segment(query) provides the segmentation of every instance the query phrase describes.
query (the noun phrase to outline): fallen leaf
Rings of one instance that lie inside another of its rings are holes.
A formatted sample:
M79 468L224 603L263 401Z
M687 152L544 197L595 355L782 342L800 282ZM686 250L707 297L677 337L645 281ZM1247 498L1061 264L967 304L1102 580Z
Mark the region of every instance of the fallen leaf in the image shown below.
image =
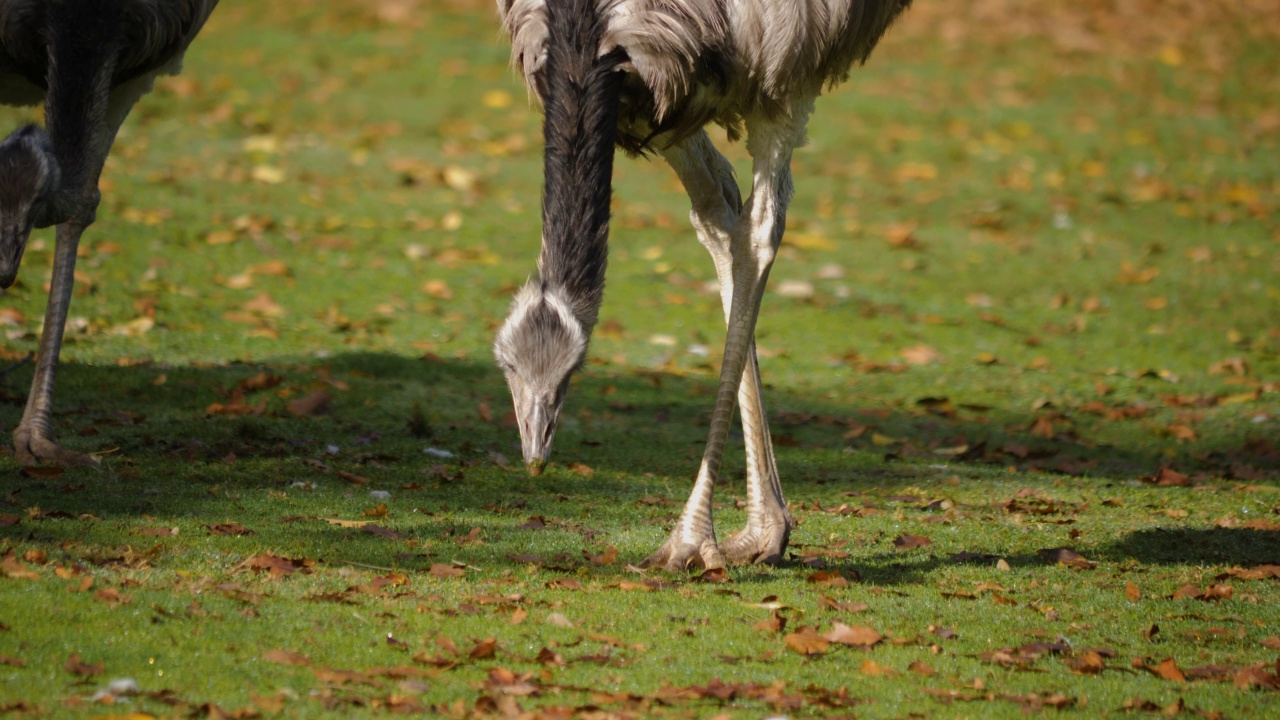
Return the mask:
M1052 564L1059 564L1077 569L1092 569L1096 567L1097 563L1088 560L1082 556L1067 548L1054 548L1052 549L1044 549L1037 551L1046 561Z
M907 534L903 534L894 539L893 543L896 548L900 550L905 550L930 546L933 542L927 537Z
M1132 602L1138 601L1141 597L1141 591L1137 585L1130 581L1126 581L1125 594L1126 599Z
M1185 674L1179 669L1174 659L1168 658L1155 665L1148 665L1140 659L1135 659L1132 664L1134 668L1144 670L1162 679L1175 682L1186 682Z
M497 648L497 642L495 638L491 637L481 641L478 641L469 653L469 657L474 660L489 659L495 657Z
M464 569L441 563L432 563L429 573L432 577L439 578L454 578L463 577L465 573Z
M775 610L769 619L755 623L752 627L755 629L762 630L768 633L775 634L782 632L785 628L788 619Z
M837 621L833 624L833 629L824 634L823 638L833 643L862 647L872 647L883 639L882 635L873 629L865 626L849 626Z
M784 642L795 652L805 655L820 655L828 649L830 642L818 634L815 629L809 626L802 626L796 631L784 636Z
M926 344L922 344L902 349L899 354L908 365L922 366L940 362L943 358L936 350Z
M227 523L220 523L206 526L212 535L222 535L241 536L254 535L253 531L238 523L231 522Z
M1064 661L1072 671L1081 674L1091 675L1101 673L1105 668L1105 662L1102 656L1096 651L1088 651L1077 657L1068 658Z
M324 391L317 391L291 401L287 403L286 408L291 414L299 417L320 415L327 412L333 397Z
M93 663L91 664L83 662L78 652L73 652L64 664L64 669L76 675L88 676L101 675L104 671L104 663Z
M869 659L865 659L859 667L859 672L865 675L876 677L891 677L899 674L891 668L887 666L877 663Z

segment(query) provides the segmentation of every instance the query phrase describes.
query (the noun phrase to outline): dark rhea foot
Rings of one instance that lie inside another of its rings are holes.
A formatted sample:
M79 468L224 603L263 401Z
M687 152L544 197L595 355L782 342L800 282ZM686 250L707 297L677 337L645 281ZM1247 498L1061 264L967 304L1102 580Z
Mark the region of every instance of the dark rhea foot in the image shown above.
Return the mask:
M37 434L28 427L20 425L13 434L15 453L18 462L25 466L87 467L98 468L101 462L93 456L65 449L46 437Z
M641 563L641 568L657 568L672 572L687 572L692 569L721 569L725 567L725 561L713 535L704 538L699 545L683 541L673 532L660 548Z

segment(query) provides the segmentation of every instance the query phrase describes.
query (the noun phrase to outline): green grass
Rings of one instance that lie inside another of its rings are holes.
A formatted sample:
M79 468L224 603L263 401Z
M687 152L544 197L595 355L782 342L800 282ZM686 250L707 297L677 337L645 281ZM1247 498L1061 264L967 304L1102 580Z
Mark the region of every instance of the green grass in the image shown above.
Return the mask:
M661 162L619 160L608 295L588 366L575 381L548 474L525 476L504 385L487 349L513 289L532 271L539 234L540 118L511 73L489 2L408 3L409 21L392 19L400 4L224 2L189 55L184 76L162 82L124 127L106 171L99 220L87 233L56 397L55 432L68 448L103 454L103 470L32 474L0 455L0 708L18 716L87 718L145 712L160 716L367 717L420 706L451 715L555 708L640 715L1022 717L1024 707L1085 717L1118 713L1133 698L1236 718L1274 716L1280 694L1231 682L1240 668L1277 661L1279 582L1220 575L1280 560L1280 283L1280 120L1275 13L1244 9L1143 24L1120 11L1027 2L991 21L981 3L915 8L851 82L822 99L794 164L797 193L772 286L757 330L785 493L800 524L783 568L733 568L725 585L628 569L661 543L686 496L705 438L723 333L713 270L684 219L688 205L673 175ZM47 232L34 238L17 285L0 300L5 366L36 347L54 241ZM836 646L805 658L783 639L803 625L827 632L837 620L885 635L872 650ZM743 522L742 442L734 439L717 499L721 535ZM29 363L0 378L0 431L17 425L32 372ZM1169 658L1180 668L1229 667L1227 679L1176 682L1133 667ZM243 395L261 416L210 413L259 372L279 383ZM1036 642L1060 643L1059 652L1009 666L990 653ZM113 678L134 678L143 693L107 705L90 699ZM1039 551L1066 546L1098 565L1087 570L1049 564ZM251 567L267 553L314 564L277 577ZM294 415L288 403L319 391L333 397L327 414ZM1186 584L1231 586L1228 599L1172 598ZM485 684L498 668L530 674L514 695ZM1107 669L1096 675L1070 668L1101 647ZM812 583L815 563L844 576L847 588ZM1162 467L1186 475L1189 487L1151 484ZM705 689L712 680L746 684L726 700ZM748 159L740 144L725 149L744 177ZM925 548L896 549L903 534L930 538ZM470 657L485 638L497 640L496 657ZM783 632L759 628L781 604ZM302 654L295 665L270 660L270 650ZM219 534L221 523L237 523L254 534ZM537 662L544 647L567 664ZM8 126L33 115L6 109Z

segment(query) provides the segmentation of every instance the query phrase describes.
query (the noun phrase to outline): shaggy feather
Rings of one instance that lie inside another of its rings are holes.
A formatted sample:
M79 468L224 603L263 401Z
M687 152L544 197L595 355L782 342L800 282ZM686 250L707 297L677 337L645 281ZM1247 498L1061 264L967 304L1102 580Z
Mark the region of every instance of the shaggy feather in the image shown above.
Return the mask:
M85 28L88 32L119 22L116 32L119 53L112 71L113 86L156 71L175 73L179 68L182 54L196 36L217 4L216 0L56 0L0 0L0 76L19 76L26 84L43 90L47 89L50 32L54 26ZM0 78L0 104L31 104L39 102L41 96L21 91L12 77Z
M547 92L544 126L544 154L543 241L538 267L543 284L562 289L573 302L573 311L589 335L602 300L606 266L611 182L621 74L617 70L625 58L615 51L596 58L604 25L591 13L591 0L567 0L554 6L548 18L557 41L550 45L542 81Z
M723 125L734 139L740 135L745 116L782 117L791 113L796 96L817 95L824 86L844 80L853 64L865 60L893 20L906 9L912 0L592 0L595 14L606 23L598 50L601 55L620 49L629 59L620 108L619 145L632 152L671 145L711 122ZM533 92L545 100L542 84L548 52L547 0L498 0L498 8L512 43L512 60Z

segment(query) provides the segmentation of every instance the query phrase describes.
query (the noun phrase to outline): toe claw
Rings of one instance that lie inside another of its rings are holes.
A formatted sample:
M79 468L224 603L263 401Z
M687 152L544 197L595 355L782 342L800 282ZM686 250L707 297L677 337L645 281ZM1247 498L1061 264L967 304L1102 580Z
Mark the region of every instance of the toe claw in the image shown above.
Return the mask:
M789 536L794 523L791 521L775 523L759 527L748 526L728 538L723 545L724 556L732 564L760 564L776 566L782 563L789 540Z
M672 536L656 551L641 563L641 568L659 568L672 573L687 572L693 569L720 569L725 567L724 558L713 536L705 540L700 546L678 541Z
M26 428L20 426L14 433L15 456L19 463L25 466L87 467L96 468L100 466L100 461L93 456L65 449L47 438L35 434Z

